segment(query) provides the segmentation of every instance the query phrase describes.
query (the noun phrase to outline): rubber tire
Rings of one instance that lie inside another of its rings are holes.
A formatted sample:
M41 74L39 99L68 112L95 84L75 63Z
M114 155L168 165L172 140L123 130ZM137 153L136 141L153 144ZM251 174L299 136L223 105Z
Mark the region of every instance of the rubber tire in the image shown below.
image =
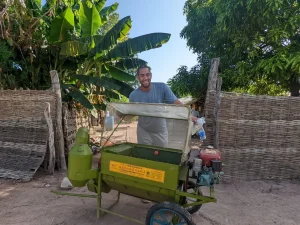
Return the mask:
M151 217L158 211L162 209L166 209L174 211L184 218L185 219L188 225L196 225L193 220L191 214L185 209L179 205L175 203L169 202L162 202L160 203L154 204L148 211L146 218L146 222L145 223L146 225L150 225Z

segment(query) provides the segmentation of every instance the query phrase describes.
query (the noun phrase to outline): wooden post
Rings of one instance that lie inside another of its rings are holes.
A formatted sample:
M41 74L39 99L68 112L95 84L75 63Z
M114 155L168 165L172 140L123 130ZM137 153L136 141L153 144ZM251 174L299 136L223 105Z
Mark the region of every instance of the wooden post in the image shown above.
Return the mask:
M204 115L206 118L207 129L206 131L208 139L206 141L209 143L207 144L211 144L215 145L215 136L217 131L215 129L215 120L218 119L214 117L214 112L216 101L218 73L218 70L220 62L220 58L213 58L211 61L211 66L208 79L207 91L206 96L204 110ZM213 105L213 110L212 108Z
M213 115L213 143L215 148L219 148L219 112L221 101L221 94L222 78L220 77L217 78L216 96L215 105Z
M54 137L54 133L52 119L50 113L50 103L47 102L47 107L44 112L44 113L48 127L49 135L48 139L49 153L49 164L47 169L49 173L54 174L55 164L55 154Z
M207 90L209 91L209 90L211 91L216 90L217 86L216 83L217 85L217 80L218 70L220 62L220 58L213 58L211 61L211 66L208 79L208 86Z
M218 69L220 62L220 58L215 58L211 60L211 66L208 79L207 90L206 96L204 109L204 113L207 114L209 109L208 110L208 106L210 103L210 96L211 92L215 93L216 91L217 83L217 79Z
M61 91L58 74L56 70L51 70L50 73L52 84L52 88L54 92L55 92L57 96L57 98L56 105L57 103L56 112L56 138L58 141L58 148L60 163L61 164L57 166L60 166L61 171L65 172L67 170L65 157L64 142L64 137L62 125L62 106Z

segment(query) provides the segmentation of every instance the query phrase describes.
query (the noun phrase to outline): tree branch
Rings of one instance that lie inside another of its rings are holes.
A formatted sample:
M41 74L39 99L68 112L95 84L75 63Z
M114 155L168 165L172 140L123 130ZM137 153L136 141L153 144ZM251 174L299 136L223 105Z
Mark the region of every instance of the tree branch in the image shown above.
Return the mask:
M30 30L39 22L41 18L47 15L54 7L51 7L49 10L40 17L30 26L29 30Z

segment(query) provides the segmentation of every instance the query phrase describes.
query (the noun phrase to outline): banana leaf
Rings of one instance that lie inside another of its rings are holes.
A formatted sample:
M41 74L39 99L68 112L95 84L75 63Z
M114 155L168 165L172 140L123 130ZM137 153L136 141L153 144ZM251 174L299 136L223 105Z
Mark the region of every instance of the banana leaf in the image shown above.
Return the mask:
M56 42L60 42L66 40L67 40L69 31L73 30L74 26L74 15L71 9L69 8L68 7L65 11L53 19L52 24L51 22L50 32L49 41L53 43Z
M96 35L88 37L80 38L77 40L65 42L61 43L61 46L60 55L69 56L76 56L83 55L89 52L91 44L94 43L97 45L103 38L103 36L99 35Z
M147 62L141 59L135 58L128 58L126 59L122 59L118 61L115 65L115 67L120 68L118 69L125 70L136 69L140 66L143 65L147 65Z
M121 81L117 80L113 78L103 77L102 79L106 80L119 86L120 88L116 91L119 93L124 96L129 97L130 93L135 90L133 89L135 88L133 88L129 85Z
M125 72L126 71L120 70L120 69L110 65L108 65L109 73L114 79L121 81L133 81L135 80L135 76L132 75Z
M102 10L106 2L106 0L99 0L99 1L94 3L96 7L96 8L98 11L99 12Z
M113 4L113 5L103 8L100 12L101 17L103 20L103 22L107 22L108 18L108 16L112 13L116 11L119 5L120 4L116 2L116 3Z
M67 93L67 95L71 96L74 100L80 103L81 105L90 110L94 109L93 105L92 104L81 91L72 85L70 84L63 84L61 85L62 89L66 89L70 92Z
M72 79L73 78L77 79L85 83L93 84L97 86L106 88L119 91L121 87L114 82L108 81L110 80L105 79L105 77L95 77L84 75L72 75Z
M127 57L132 56L138 53L152 49L160 47L169 41L171 35L166 33L151 33L153 34L148 34L133 38L119 44L107 54L106 58L111 60L116 59L118 59Z
M100 15L95 5L93 4L91 8L88 7L86 1L84 1L80 3L79 16L79 23L82 30L82 37L89 37L95 35L100 27L101 27L102 23Z
M128 16L118 21L118 23L110 30L109 30L93 49L92 49L90 53L91 57L96 55L95 59L103 55L105 50L109 50L110 49L116 45L118 40L124 38L129 32L131 28L131 21L132 23L130 16Z
M120 99L120 95L116 93L113 91L106 89L105 92L107 97L115 99Z
M110 14L118 9L119 3L117 2L113 4L104 8L100 11L100 15L102 16L106 15L110 15Z
M87 42L73 41L69 41L61 44L61 46L60 55L71 56L76 56L83 55L87 53L89 49L89 45Z
M103 39L103 36L96 34L98 35L94 35L93 37L95 44L95 46L99 44L98 43Z

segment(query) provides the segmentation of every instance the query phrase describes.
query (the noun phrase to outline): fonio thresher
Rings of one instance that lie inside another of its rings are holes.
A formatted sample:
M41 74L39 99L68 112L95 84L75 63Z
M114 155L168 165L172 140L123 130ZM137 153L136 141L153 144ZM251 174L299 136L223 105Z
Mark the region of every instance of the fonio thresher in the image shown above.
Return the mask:
M83 187L87 185L88 190L97 194L94 195L86 195L71 193L54 192L58 194L85 197L93 197L97 199L97 217L101 216L100 211L113 214L143 224L144 222L118 214L110 210L101 207L101 197L103 193L108 193L112 190L118 191L118 203L121 193L151 201L153 204L148 211L145 222L146 225L167 225L171 224L184 225L194 225L191 215L199 210L203 204L216 201L214 194L214 185L218 183L222 172L222 164L219 152L213 149L202 150L192 157L190 147L191 135L194 128L189 107L181 105L125 103L109 103L107 107L106 126L101 136L103 140L111 145L103 144L101 155L98 165L92 166L93 155L89 145L89 134L87 128L80 128L77 133L75 144L69 153L68 162L68 177L74 187ZM138 144L136 137L137 117L150 117L165 121L168 129L168 146L164 148L156 146ZM206 187L209 192L208 196L203 195L201 189ZM115 135L123 131L126 131L124 135ZM116 140L121 136L124 140Z

